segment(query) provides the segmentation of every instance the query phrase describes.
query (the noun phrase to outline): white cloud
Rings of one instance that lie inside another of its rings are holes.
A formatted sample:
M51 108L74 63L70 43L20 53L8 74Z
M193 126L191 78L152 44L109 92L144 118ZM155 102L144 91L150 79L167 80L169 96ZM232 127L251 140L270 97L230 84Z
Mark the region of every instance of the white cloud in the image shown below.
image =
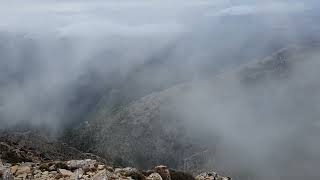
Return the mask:
M284 13L300 12L305 10L306 8L305 4L303 3L291 3L288 7L288 3L266 2L262 2L264 3L259 3L251 5L241 5L233 6L226 8L214 13L208 15L215 16L236 15L244 15L255 14L259 14Z

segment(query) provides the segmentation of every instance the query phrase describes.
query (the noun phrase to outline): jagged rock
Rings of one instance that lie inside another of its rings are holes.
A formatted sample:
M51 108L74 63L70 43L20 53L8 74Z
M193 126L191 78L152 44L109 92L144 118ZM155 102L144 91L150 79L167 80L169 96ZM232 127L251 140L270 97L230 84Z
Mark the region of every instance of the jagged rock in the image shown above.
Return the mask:
M90 168L95 168L95 164L98 162L95 160L87 159L85 160L71 160L67 162L67 164L68 168L72 170L80 168L87 169L85 168L92 169Z
M99 164L97 168L99 169L97 170L101 170L105 168L105 167L106 166L102 165Z
M18 178L26 179L27 175L27 173L23 173L16 176Z
M208 172L202 173L195 177L196 180L230 180L233 178L228 177L224 177L217 174L216 172L212 171L210 172Z
M147 180L163 180L159 173L154 173L150 174L147 178Z
M186 180L195 180L195 178L190 174L184 172L172 170L170 168L169 172L170 170L170 176L171 180L183 180L181 179Z
M52 165L47 169L51 171L57 170L56 169L55 165Z
M197 176L196 175L196 180L201 180L210 179L208 180L213 179L217 177L217 173L215 172L205 172L203 173L202 173Z
M92 177L92 180L98 180L105 179L107 177L106 170L101 170L103 171L100 171Z
M70 171L65 169L58 169L58 171L61 175L69 177L74 175L75 174Z
M39 174L34 174L33 178L34 177L36 179L41 177L41 176L40 172Z
M220 176L218 174L218 178L217 176L216 180L231 180L233 178Z
M163 180L171 180L169 168L168 170L167 166L161 165L160 166L156 166L154 169L155 172L159 173Z
M106 177L109 179L118 179L119 177L119 175L109 171L106 171Z
M75 170L74 175L70 178L73 179L77 179L82 178L83 174L84 176L84 170L83 172L82 168L78 168L80 169Z
M80 168L72 170L64 169L59 168L58 171L44 170L39 167L58 166L65 164L65 166L69 162L59 161L39 163L27 163L11 165L11 164L0 165L1 175L0 177L7 177L5 179L12 179L16 178L25 179L36 179L40 180L49 179L63 179L68 180L81 179L85 180L89 179L96 180L106 179L117 180L211 180L230 180L231 178L220 176L214 172L206 173L201 174L195 178L190 174L174 170L172 170L165 166L156 166L153 170L145 171L141 171L135 168L130 167L122 168L117 168L113 169L113 167L105 165L101 163L95 164L96 168L87 169L88 164L82 162L94 162L89 160L73 160L72 162L78 166L82 165ZM86 167L86 170L82 169Z
M130 177L136 180L144 180L145 178L145 177L140 171L136 170L134 171L128 172L124 175L127 177Z
M8 150L9 152L13 152L24 157L32 157L32 162L8 163L9 157L3 156L3 152L0 152L0 178L8 180L15 179L33 179L42 180L47 179L54 180L54 179L69 180L73 179L86 180L92 179L93 180L107 179L114 180L194 180L194 178L189 174L169 169L167 166L160 165L153 168L153 170L145 171L141 171L136 168L129 167L121 168L115 168L100 161L90 159L78 160L66 160L66 161L55 159L44 160L36 156L43 153L39 152L32 154L29 153L33 151L24 146L14 142L8 143L2 143L2 149ZM221 179L213 179L216 180L229 180L221 176L216 176ZM4 161L2 161L2 157L7 157ZM211 175L208 172L206 176ZM0 135L0 141L6 139L1 139Z
M18 166L16 164L14 167L13 165L10 169L12 174L15 174L18 169Z
M43 173L42 171L42 175L46 175L45 176L49 175L49 172L48 171L44 171Z
M106 169L110 172L114 172L114 168L110 166L106 166Z
M31 173L31 168L28 166L22 166L18 167L18 168L15 174L18 175L22 174L26 174Z

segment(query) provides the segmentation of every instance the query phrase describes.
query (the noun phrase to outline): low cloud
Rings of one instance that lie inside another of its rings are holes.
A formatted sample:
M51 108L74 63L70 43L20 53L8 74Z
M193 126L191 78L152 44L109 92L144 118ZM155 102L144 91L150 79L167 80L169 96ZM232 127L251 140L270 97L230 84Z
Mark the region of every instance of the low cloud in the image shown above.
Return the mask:
M238 68L254 59L259 59L289 44L318 39L318 15L317 2L279 1L264 2L248 1L163 1L159 2L153 1L87 1L30 1L26 2L1 0L0 12L0 128L6 128L21 124L52 129L60 129L67 122L82 117L74 115L96 104L105 93L114 94L120 93L119 97L130 96L129 101L139 98L154 90L159 91L180 83L201 79L210 79L220 73ZM282 84L277 81L266 82L253 89L245 89L234 81L217 88L208 87L211 83L200 84L190 96L185 98L185 104L181 105L181 114L194 128L208 127L224 139L220 154L221 169L233 171L244 164L266 178L265 172L271 172L276 176L294 174L303 166L290 167L290 161L296 153L289 150L292 146L313 158L318 158L317 150L320 146L314 145L313 140L307 132L299 129L304 126L303 116L310 120L318 118L316 111L318 101L317 94L310 96L301 94L305 85L311 86L317 82L318 73L315 65L318 55L308 57L310 64L305 64L290 78ZM302 170L316 176L316 170L312 168ZM194 122L200 118L202 127L198 127ZM295 136L302 142L295 146ZM93 102L87 99L98 98ZM301 155L299 160L305 160Z

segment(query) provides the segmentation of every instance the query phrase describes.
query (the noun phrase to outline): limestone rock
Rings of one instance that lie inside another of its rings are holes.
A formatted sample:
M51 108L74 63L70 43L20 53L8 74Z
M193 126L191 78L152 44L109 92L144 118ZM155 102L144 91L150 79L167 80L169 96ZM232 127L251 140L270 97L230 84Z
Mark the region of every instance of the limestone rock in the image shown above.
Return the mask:
M100 171L92 177L92 180L97 180L106 179L107 176L106 171L107 170L103 170L101 171Z
M203 173L195 178L190 174L183 172L170 169L166 166L162 165L154 167L152 170L144 171L131 167L115 168L109 165L89 159L64 161L58 160L53 161L51 160L39 162L13 163L15 164L5 163L3 164L0 156L0 180L3 179L9 180L18 179L55 180L55 179L64 180L101 180L105 179L114 180L230 180L231 178L220 176L214 172Z
M46 175L45 176L49 175L49 172L48 171L44 171L43 173L42 171L42 175Z
M21 174L20 174L16 177L19 178L26 179L27 175L27 173L23 173Z
M147 178L149 180L163 180L159 173L154 173L150 174Z
M98 162L95 160L87 159L85 160L72 160L67 162L67 167L68 165L69 169L73 169L84 168L82 169L89 168L94 168L96 163Z
M233 178L221 176L216 173L217 172L212 171L210 172L208 172L202 173L195 177L196 180L230 180Z
M168 170L167 166L161 165L160 166L156 166L154 169L154 171L158 173L162 178L164 180L171 180L169 168Z
M99 164L97 168L99 169L97 170L101 170L105 168L105 167L106 166L102 165Z
M14 167L13 165L10 169L12 174L15 174L18 169L18 166L16 164Z
M18 175L22 174L26 174L31 173L31 168L28 166L21 166L20 168L19 166L15 174Z
M65 169L58 169L58 171L61 175L66 176L72 176L75 174L70 171Z

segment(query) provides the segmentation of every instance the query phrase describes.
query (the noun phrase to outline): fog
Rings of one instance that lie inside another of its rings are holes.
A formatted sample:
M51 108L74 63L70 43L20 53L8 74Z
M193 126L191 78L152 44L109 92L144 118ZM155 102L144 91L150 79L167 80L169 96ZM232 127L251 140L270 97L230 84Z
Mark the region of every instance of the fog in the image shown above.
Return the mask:
M63 129L64 125L71 125L86 120L86 116L92 112L100 101L108 102L108 108L118 105L123 105L156 91L160 91L182 83L193 83L191 92L183 97L179 113L193 131L202 131L196 136L211 132L222 139L215 162L214 167L232 175L242 171L258 179L282 179L320 176L316 169L320 157L319 146L316 142L317 133L311 133L319 124L317 120L319 116L317 111L319 102L317 91L319 85L317 68L319 67L317 49L294 55L306 61L302 63L293 61L284 71L284 76L276 75L269 78L258 78L257 82L243 82L241 78L243 73L247 63L254 63L275 51L293 44L307 44L317 40L319 27L318 22L318 1L275 1L261 2L252 0L182 1L26 1L10 1L0 0L0 128L5 129L16 127L42 127L55 132Z
M201 81L192 85L192 91L181 99L180 112L181 118L190 123L191 131L200 138L205 134L213 134L219 138L215 141L216 149L216 155L213 159L213 163L209 165L242 179L248 176L252 179L299 179L309 177L318 177L319 174L316 167L319 162L319 143L316 142L317 132L319 128L318 113L319 96L317 92L319 88L318 75L319 61L319 45L315 49L311 48L307 51L289 50L294 53L285 57L286 64L277 65L279 69L274 69L263 63L247 65L233 72L223 74L209 81ZM210 138L205 141L211 142Z

